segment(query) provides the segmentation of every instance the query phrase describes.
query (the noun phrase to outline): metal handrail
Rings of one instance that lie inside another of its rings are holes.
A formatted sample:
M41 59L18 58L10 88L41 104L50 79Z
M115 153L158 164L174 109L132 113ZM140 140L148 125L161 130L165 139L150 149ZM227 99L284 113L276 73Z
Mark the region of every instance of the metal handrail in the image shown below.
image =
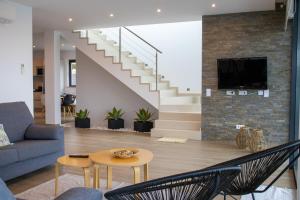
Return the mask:
M148 42L144 39L128 28L123 26L124 27L121 27L125 29L137 37L145 43L154 49L161 54L162 54L162 51L161 51Z

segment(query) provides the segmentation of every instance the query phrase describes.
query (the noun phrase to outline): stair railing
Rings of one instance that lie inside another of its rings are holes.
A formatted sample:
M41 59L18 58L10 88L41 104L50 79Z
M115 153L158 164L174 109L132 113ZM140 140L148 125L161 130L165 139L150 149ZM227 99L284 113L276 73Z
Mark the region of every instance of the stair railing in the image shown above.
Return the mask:
M122 63L122 50L123 38L124 32L125 30L128 34L129 33L144 43L148 46L152 48L155 52L155 73L156 87L155 87L157 92L158 90L158 55L163 53L157 48L144 39L140 36L128 28L126 27L119 27L119 62Z

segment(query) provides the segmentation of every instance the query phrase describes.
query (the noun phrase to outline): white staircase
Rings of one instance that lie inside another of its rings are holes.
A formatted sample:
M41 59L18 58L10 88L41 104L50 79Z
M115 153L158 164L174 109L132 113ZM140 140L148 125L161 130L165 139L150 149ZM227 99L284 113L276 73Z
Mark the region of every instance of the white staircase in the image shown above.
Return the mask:
M81 30L72 32L62 32L62 36L76 46L80 50L105 69L128 87L139 95L153 106L159 110L159 119L155 121L155 127L151 132L151 136L156 137L168 137L183 138L201 140L201 94L182 94L178 92L178 87L170 87L170 82L162 78L160 74L156 75L157 67L149 66L146 62L151 63L148 58L137 57L133 55L134 49L126 48L125 41L123 35L123 40L111 40L102 30L96 29L91 30ZM156 64L157 62L157 48L156 51ZM120 43L124 45L120 48ZM131 32L129 29L125 28L127 30ZM148 44L154 48L152 45Z

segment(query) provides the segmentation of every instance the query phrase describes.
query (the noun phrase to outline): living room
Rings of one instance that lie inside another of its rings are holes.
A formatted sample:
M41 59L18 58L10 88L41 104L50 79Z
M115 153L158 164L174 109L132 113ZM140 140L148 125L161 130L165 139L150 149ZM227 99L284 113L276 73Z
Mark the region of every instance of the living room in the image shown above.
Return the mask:
M2 81L0 103L0 177L5 183L0 184L0 199L92 199L255 199L299 199L299 171L297 167L300 146L299 137L299 61L298 49L300 6L298 1L271 0L263 1L256 0L204 1L181 2L177 1L137 2L92 2L88 3L67 0L46 2L19 0L1 0L0 5L1 48L0 77ZM33 88L44 95L44 104L41 108L45 119L35 124L37 118ZM65 94L74 96L77 100L67 105L63 99ZM38 53L43 56L42 62L36 62ZM76 60L76 66L69 65L69 60ZM139 8L132 13L132 6Z

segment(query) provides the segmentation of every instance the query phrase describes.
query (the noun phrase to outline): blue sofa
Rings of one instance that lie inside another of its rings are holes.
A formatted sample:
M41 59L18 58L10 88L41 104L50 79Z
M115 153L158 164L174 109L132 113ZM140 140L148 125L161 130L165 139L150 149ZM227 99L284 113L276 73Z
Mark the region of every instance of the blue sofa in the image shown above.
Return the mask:
M64 129L59 126L53 126L35 125L33 122L33 118L28 108L24 102L16 102L12 103L0 103L0 124L3 124L12 145L0 147L0 177L5 181L39 169L55 163L57 158L64 155Z
M65 192L56 198L54 199L57 200L102 200L103 196L103 195L101 192L94 189L88 188L84 188L80 187L78 188L73 188ZM0 179L0 199L3 200L16 200L16 199L9 189L7 187L5 183ZM20 200L22 199L17 199Z

